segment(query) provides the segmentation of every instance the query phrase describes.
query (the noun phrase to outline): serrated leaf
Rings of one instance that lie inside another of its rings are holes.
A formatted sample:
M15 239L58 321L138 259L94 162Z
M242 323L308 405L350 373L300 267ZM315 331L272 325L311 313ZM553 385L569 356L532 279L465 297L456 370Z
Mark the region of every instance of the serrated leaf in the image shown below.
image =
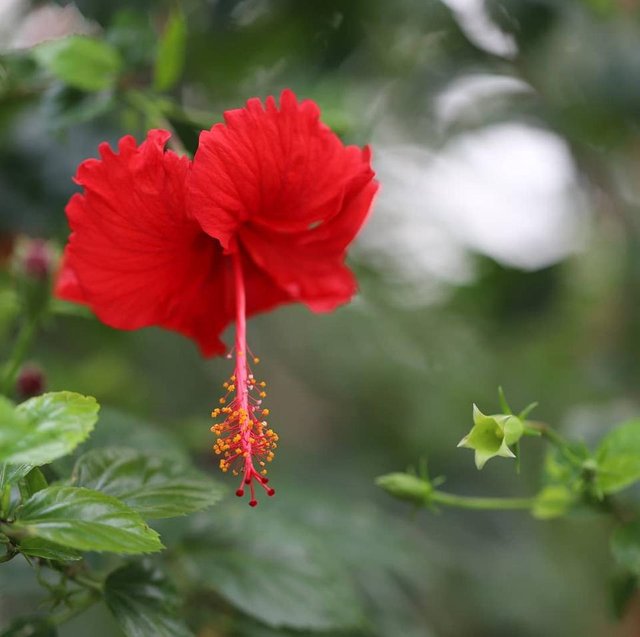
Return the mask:
M8 628L1 633L1 637L57 637L58 633L55 627L48 622L46 618L38 616L36 617L25 617L14 620Z
M69 453L89 435L97 420L99 406L93 397L82 396L76 393L63 391L45 394L28 400L9 411L10 403L5 400L0 400L0 460L15 465L43 465Z
M640 479L640 420L634 420L625 423L613 430L603 438L596 453L597 470L596 477L596 486L605 494L615 493L629 486Z
M193 538L187 542L184 562L193 581L215 592L246 614L271 627L301 630L329 631L354 629L362 625L363 617L360 603L349 574L341 563L320 544L289 524L271 519L272 524L242 516L234 520L238 523L225 529L207 528L206 541Z
M30 537L38 537L63 546L83 551L104 551L133 554L158 551L163 548L157 533L149 527L138 514L116 498L85 488L54 486L37 492L18 509L15 522L11 526L12 530Z
M130 637L189 637L193 635L179 615L181 602L174 590L161 572L147 563L132 563L118 569L107 577L104 590L105 602L115 617L125 635Z
M611 537L611 550L615 560L628 571L635 574L640 574L640 519L618 527L613 533Z
M190 468L186 468L170 458L141 453L131 449L121 448L94 449L83 455L77 462L72 473L71 484L89 488L117 497L146 519L155 519L179 516L206 508L218 502L224 494L225 488L206 475Z
M55 544L41 538L33 537L25 538L19 541L19 546L20 552L27 556L59 561L74 561L82 559L82 554L72 549Z
M122 65L122 61L119 52L107 42L86 36L75 35L41 44L33 49L33 54L37 62L49 72L70 86L86 91L99 91L111 87L115 82Z
M159 42L154 71L153 86L155 90L162 91L169 89L177 82L184 66L187 38L187 26L185 18L181 11L175 10L168 19L164 32Z

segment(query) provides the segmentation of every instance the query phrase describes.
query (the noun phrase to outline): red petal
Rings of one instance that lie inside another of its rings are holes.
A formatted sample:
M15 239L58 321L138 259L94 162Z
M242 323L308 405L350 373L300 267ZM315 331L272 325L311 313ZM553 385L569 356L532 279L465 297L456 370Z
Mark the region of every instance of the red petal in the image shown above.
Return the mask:
M197 223L187 216L185 206L185 181L190 167L189 160L163 150L170 133L157 130L149 133L146 141L138 147L132 137L123 137L117 154L105 143L100 146L101 159L90 159L80 165L75 181L84 187L84 192L73 196L66 209L72 232L65 254L65 262L57 282L56 293L62 298L74 301L84 300L104 323L120 329L131 329L156 325L177 331L197 341L204 355L224 352L219 333L232 316L233 300L224 284L227 273L220 245L201 231Z
M338 215L313 229L294 234L286 234L259 230L248 224L240 231L240 241L259 267L268 272L275 282L285 290L292 300L304 302L311 310L319 312L330 311L351 299L357 288L355 279L344 263L345 248L360 228L368 213L377 188L376 182L371 182L355 193L351 193Z
M70 264L66 248L62 260L61 266L57 278L55 286L55 295L63 299L77 303L86 304L87 302L75 272Z
M299 103L292 91L286 90L282 92L279 109L271 96L264 105L257 99L249 100L245 108L225 112L225 124L218 124L209 131L202 133L189 180L189 206L205 231L220 240L225 250L233 250L235 237L241 225L247 222L254 227L281 233L301 233L320 223L325 223L341 212L348 198L372 181L373 173L369 164L369 153L354 146L344 146L336 135L319 121L319 110L316 104L307 100ZM333 236L331 240L346 245L352 236L348 240Z

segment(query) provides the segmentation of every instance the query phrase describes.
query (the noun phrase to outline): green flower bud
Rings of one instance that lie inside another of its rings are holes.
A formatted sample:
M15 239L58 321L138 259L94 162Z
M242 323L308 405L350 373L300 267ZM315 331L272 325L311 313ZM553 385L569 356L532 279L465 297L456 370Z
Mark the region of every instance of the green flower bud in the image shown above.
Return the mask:
M376 479L376 484L393 496L399 499L412 502L418 504L427 504L433 492L433 487L431 483L423 479L411 474L397 472L388 474L381 476Z
M511 451L510 446L516 443L522 436L524 432L524 425L518 417L506 414L484 415L474 403L473 410L474 428L459 442L458 447L472 448L475 452L475 462L478 469L482 469L486 462L491 458L497 456L515 458L515 454Z

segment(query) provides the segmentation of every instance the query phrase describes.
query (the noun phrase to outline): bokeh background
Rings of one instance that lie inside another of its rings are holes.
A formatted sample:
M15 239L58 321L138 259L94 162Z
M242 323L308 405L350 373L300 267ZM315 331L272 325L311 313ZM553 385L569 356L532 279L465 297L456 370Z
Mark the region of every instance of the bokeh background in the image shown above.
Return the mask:
M282 442L270 475L279 494L253 511L233 498L186 522L158 525L167 545L195 534L220 540L199 564L223 594L189 597L186 612L199 637L362 634L383 637L583 637L640 634L632 609L622 622L614 616L610 584L616 575L607 551L608 521L592 514L543 523L520 513L416 512L375 488L374 477L428 460L431 473L447 476L446 489L469 495L529 495L537 490L544 443L527 440L519 476L510 462L495 460L477 473L470 452L455 447L470 427L473 401L486 413L497 410L498 384L516 408L538 399L537 417L589 442L638 411L640 368L640 6L637 0L187 0L183 2L79 0L74 4L0 0L0 229L3 245L19 234L47 238L62 247L68 232L64 212L77 163L95 154L98 143L158 125L159 110L193 150L199 130L219 121L223 110L289 88L320 103L324 118L348 143L371 144L381 189L369 222L349 256L362 288L354 302L331 315L314 315L300 307L285 307L250 321L250 339L270 388L269 406ZM190 455L214 473L208 415L231 365L225 358L203 361L188 340L156 329L119 333L68 309L50 320L31 355L46 370L48 387L92 394L106 407L91 444L118 443ZM39 42L69 33L89 33L118 48L127 67L117 87L89 93L64 85L37 70L27 51ZM161 94L150 88L159 39L177 6L186 16L186 47L180 80ZM0 627L39 602L31 570L15 562L0 568ZM346 634L320 622L310 634L295 614L338 596L364 617L365 629ZM59 630L62 637L112 637L121 633L99 607ZM290 589L290 607L270 602L271 588ZM0 295L3 326L16 309ZM236 567L236 555L252 557L249 574ZM335 570L318 575L315 562L335 564Z

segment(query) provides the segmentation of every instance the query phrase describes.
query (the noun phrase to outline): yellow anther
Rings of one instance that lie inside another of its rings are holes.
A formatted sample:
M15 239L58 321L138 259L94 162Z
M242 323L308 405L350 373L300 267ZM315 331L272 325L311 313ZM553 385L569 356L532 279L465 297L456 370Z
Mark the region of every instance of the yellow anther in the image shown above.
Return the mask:
M262 415L264 416L268 416L270 414L270 410L266 408L262 410Z
M266 387L266 382L264 381L262 381L258 384L262 387Z
M222 386L224 387L222 388L227 388L229 387L229 383L228 382L224 382Z
M253 359L253 363L255 364L259 364L260 360L259 357L254 357Z
M228 391L232 392L235 391L235 386L236 385L232 384L228 386Z
M267 393L263 391L262 390L259 394L259 395L261 398L265 398L267 395Z
M220 405L221 404L225 404L226 403L226 399L223 397L222 396L219 400Z

